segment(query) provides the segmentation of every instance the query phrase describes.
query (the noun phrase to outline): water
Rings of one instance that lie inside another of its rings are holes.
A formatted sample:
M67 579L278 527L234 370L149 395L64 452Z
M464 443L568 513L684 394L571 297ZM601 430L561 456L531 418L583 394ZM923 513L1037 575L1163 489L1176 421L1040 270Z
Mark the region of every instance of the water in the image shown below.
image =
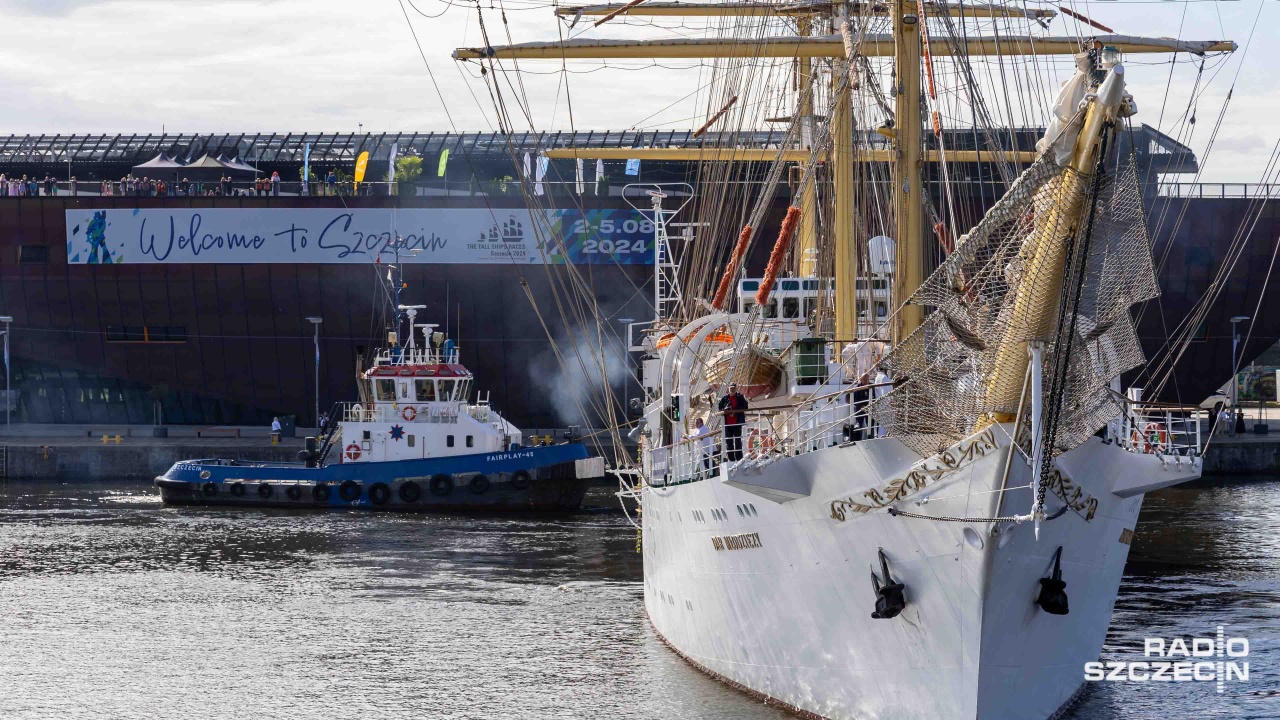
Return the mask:
M174 509L162 507L147 485L13 485L0 492L0 718L347 718L781 718L786 716L693 671L660 643L649 629L641 608L641 570L633 530L618 513L593 513L552 520ZM1280 636L1280 482L1213 484L1161 491L1146 502L1104 659L1140 659L1143 636L1211 635L1219 623L1251 639L1251 679L1217 695L1210 684L1113 684L1092 686L1073 718L1280 717L1277 640Z

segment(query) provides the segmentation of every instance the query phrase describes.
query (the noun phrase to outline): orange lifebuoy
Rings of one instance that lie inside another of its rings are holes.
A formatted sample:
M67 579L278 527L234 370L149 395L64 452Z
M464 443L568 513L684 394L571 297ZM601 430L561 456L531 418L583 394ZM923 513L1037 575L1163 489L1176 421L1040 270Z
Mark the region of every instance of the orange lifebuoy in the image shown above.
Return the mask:
M773 448L773 443L772 434L764 433L757 429L753 429L748 436L748 446L749 454L755 456L767 454L771 452Z
M402 413L403 419L407 422L413 422L416 417L416 409L412 406L407 406Z
M352 443L345 448L345 456L349 459L354 461L359 459L361 455L360 445Z
M1167 450L1169 440L1167 431L1163 423L1152 422L1144 424L1140 431L1136 426L1132 432L1131 439L1134 447L1145 454L1149 454L1155 451Z

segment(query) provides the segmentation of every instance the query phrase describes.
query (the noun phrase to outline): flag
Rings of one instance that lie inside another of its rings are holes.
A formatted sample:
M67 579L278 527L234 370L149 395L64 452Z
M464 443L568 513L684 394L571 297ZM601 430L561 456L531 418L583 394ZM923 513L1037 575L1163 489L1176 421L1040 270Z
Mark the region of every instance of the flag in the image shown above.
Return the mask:
M445 178L447 164L450 152L447 148L442 151L439 159L437 177Z
M640 168L640 159L630 159L626 161L625 174L632 176L639 176Z
M359 183L363 181L366 172L369 156L368 151L364 151L359 154L356 162L354 174L354 183L356 188L358 188Z
M575 189L577 194L580 195L584 194L585 190L585 179L584 162L582 158L577 158L575 162Z
M392 143L389 154L389 166L388 179L389 183L395 183L396 166L396 162L398 150L398 143Z
M523 178L526 182L532 179L532 164L531 155L526 152L523 157L522 168Z
M303 175L302 179L303 183L303 194L306 194L307 189L306 185L309 181L309 158L311 149L311 145L309 142L304 144L304 160Z
M604 165L602 159L597 159L595 176L596 180L596 194L600 195L600 187L604 180Z
M543 183L549 167L549 158L544 155L540 155L537 164L537 171L535 189L535 194L539 196L544 195L544 188Z

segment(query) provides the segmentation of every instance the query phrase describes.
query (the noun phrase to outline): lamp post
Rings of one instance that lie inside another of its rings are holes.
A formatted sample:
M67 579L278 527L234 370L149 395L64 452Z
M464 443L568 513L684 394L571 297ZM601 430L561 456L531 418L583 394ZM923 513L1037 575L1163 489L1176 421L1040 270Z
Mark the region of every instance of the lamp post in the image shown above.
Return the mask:
M1237 324L1249 320L1250 316L1233 316L1230 320L1233 332L1232 355L1232 375L1230 389L1230 397L1233 407L1238 406L1238 369L1237 365L1239 336Z
M6 392L5 398L6 414L6 434L11 428L11 410L12 400L10 384L10 356L9 345L10 325L13 319L11 316L0 316L0 323L4 324L3 338L4 336L3 349L5 366Z
M314 334L313 338L315 353L315 421L318 433L321 430L320 425L320 366L319 333L320 325L323 321L323 317L313 316L308 316L306 319L314 325Z

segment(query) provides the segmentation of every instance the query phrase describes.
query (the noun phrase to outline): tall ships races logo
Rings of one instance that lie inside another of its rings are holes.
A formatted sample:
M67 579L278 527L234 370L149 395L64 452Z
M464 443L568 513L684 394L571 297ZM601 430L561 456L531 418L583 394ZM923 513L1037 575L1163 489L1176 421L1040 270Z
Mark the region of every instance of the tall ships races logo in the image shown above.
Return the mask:
M1217 626L1216 637L1172 638L1145 638L1143 645L1144 660L1132 661L1097 661L1084 663L1084 680L1091 682L1215 682L1217 693L1223 693L1228 682L1249 681L1249 640L1242 637L1226 637L1224 626Z

